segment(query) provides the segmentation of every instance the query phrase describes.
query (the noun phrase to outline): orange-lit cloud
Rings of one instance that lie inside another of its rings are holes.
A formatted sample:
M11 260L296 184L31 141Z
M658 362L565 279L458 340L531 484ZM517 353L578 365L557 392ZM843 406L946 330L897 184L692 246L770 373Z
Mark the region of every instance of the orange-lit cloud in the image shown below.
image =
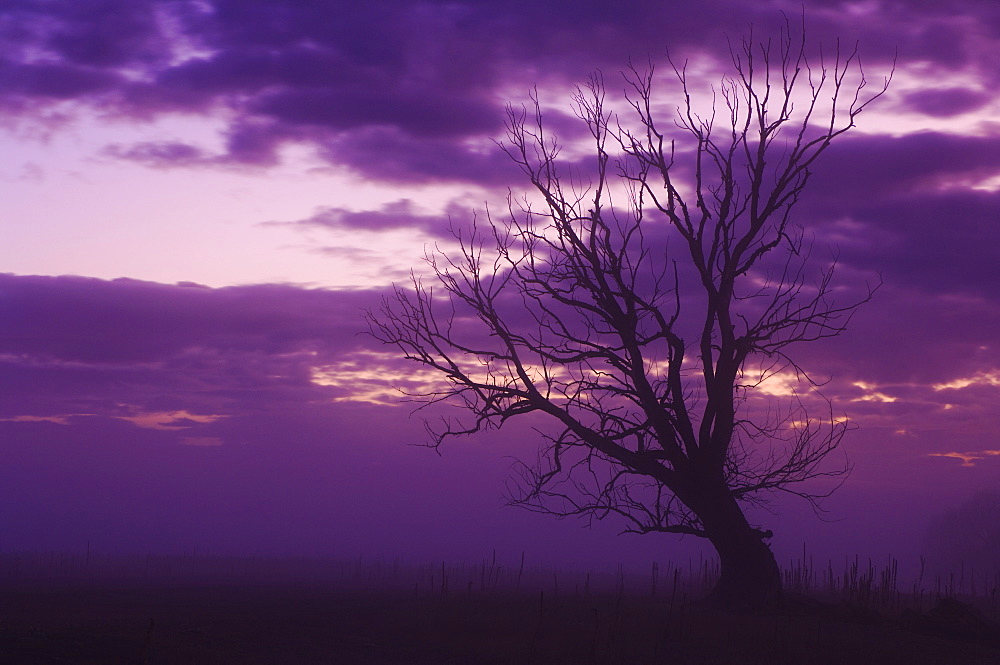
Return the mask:
M928 453L927 456L936 457L945 457L958 459L962 461L962 466L967 467L971 467L975 466L976 462L983 460L990 456L1000 456L1000 450L979 450L981 451L958 452L934 453Z
M793 371L783 371L761 376L760 383L756 386L756 390L762 394L780 397L793 395L799 392L800 383L802 383L801 379Z
M190 421L202 424L214 422L228 416L220 415L193 414L183 410L163 412L141 412L128 416L111 416L116 419L128 421L139 427L163 430L172 430L191 426ZM95 416L98 414L74 413L48 416L21 415L5 418L0 418L0 421L11 422L50 422L62 425L71 425L70 419L78 417L86 418Z
M1000 386L1000 372L981 372L969 377L958 378L947 382L931 385L935 391L948 390L957 390L972 386L986 385L991 386Z
M169 430L179 428L189 427L190 423L184 421L192 421L203 424L208 423L227 417L223 415L210 415L192 414L183 410L164 412L143 412L129 416L118 416L117 419L129 421L140 427L154 429Z
M398 362L398 354L389 352L358 352L349 358L336 363L313 367L311 371L311 380L314 385L334 387L346 393L334 397L332 401L354 401L388 405L398 404L405 394L426 393L441 387L441 376L413 364L400 366Z
M51 422L62 425L69 425L69 418L76 415L87 415L85 414L66 414L68 415L48 416L41 416L23 415L0 419L0 421L13 422Z
M890 403L897 401L897 398L878 390L876 385L861 381L857 381L852 384L865 392L861 397L854 398L852 401L864 401Z

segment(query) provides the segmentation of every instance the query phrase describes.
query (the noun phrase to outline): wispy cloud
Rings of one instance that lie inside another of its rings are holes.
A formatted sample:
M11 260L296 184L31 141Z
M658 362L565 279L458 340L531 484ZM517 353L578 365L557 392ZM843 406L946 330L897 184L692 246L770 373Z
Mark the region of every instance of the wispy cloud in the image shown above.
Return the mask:
M934 457L941 457L958 459L962 461L962 466L967 467L971 467L975 466L977 462L981 461L993 456L1000 456L1000 450L978 450L980 451L957 452L935 453L928 453L927 456Z

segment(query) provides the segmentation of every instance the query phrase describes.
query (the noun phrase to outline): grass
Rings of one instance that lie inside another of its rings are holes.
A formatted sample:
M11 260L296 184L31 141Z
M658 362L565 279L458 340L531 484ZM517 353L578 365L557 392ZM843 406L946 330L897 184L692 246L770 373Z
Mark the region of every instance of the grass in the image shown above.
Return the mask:
M0 663L159 663L516 664L746 664L971 664L1000 662L1000 642L957 636L912 619L926 616L941 596L956 595L977 606L980 615L996 622L998 577L967 572L901 585L895 559L881 565L857 559L817 566L805 555L784 569L786 589L797 601L782 612L769 615L723 614L698 602L717 574L713 562L653 563L644 574L619 568L605 571L568 571L529 565L523 558L499 562L494 555L475 563L410 565L397 561L359 559L346 561L205 557L103 557L82 555L22 553L0 555Z

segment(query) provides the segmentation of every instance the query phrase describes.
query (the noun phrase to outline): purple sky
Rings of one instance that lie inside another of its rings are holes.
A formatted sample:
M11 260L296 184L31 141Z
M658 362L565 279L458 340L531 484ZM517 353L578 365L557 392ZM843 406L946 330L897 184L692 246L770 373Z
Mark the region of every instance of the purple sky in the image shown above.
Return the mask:
M382 2L376 8L335 0L76 0L70 3L10 0L0 10L0 129L6 150L0 173L0 457L0 548L153 552L293 553L475 559L493 550L573 563L640 562L691 550L670 537L615 537L619 524L591 530L501 506L509 455L533 455L530 423L446 448L443 457L404 444L425 442L422 426L390 388L421 381L402 361L364 335L361 312L416 267L426 245L450 246L447 228L525 187L517 169L490 139L502 135L505 102L521 103L536 85L551 129L570 145L582 136L568 105L573 86L598 67L617 93L616 72L629 60L662 62L666 47L710 80L727 64L726 35L773 33L784 9L797 16L801 2L722 0L639 2ZM803 505L781 501L781 514L756 516L773 531L779 556L792 556L805 540L817 553L915 556L929 516L978 490L1000 487L1000 156L1000 5L990 0L866 0L806 0L808 32L814 46L859 41L868 78L877 84L898 58L892 88L820 162L795 219L840 254L840 274L850 282L882 273L885 285L841 338L798 349L798 361L828 383L823 392L860 427L844 443L855 472L829 506L832 523L819 522Z

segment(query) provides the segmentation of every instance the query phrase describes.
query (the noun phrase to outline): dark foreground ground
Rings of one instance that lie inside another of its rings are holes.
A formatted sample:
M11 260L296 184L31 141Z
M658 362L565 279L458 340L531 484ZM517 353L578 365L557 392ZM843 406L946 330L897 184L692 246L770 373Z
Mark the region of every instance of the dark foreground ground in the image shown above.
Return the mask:
M471 588L446 593L348 590L302 584L272 584L33 582L0 584L0 663L17 665L73 663L116 664L379 664L637 664L648 663L709 664L996 665L1000 662L1000 641L988 635L962 637L942 632L931 619L882 616L870 610L801 601L794 610L771 616L726 615L674 598L622 594L480 593Z

